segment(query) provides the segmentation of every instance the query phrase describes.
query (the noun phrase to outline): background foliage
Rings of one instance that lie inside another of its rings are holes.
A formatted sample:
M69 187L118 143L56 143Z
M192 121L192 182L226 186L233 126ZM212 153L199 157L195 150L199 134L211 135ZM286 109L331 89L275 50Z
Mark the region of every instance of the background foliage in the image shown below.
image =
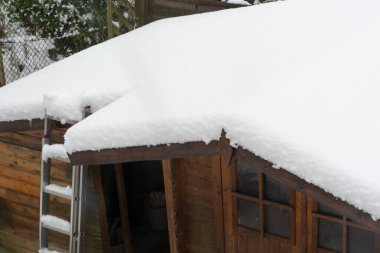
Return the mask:
M68 56L83 49L96 44L102 41L106 38L106 1L98 0L40 0L36 1L22 0L6 0L6 7L10 22L14 23L18 23L25 28L29 35L32 35L37 37L54 39L54 50L50 50L50 57L55 60L57 55Z

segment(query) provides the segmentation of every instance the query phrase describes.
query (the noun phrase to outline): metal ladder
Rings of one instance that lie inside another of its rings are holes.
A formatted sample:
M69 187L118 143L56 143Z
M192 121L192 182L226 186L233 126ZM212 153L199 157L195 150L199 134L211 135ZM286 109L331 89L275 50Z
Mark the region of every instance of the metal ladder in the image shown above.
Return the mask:
M56 185L51 183L51 160L55 159L67 162L70 162L67 157L54 156L42 159L41 164L40 214L39 231L39 244L40 252L43 253L54 252L49 250L48 246L48 230L52 230L62 234L67 234L70 238L69 253L78 253L83 252L84 242L84 227L85 211L88 171L87 166L72 166L72 189ZM71 200L71 206L70 221L65 220L51 215L49 215L49 195L54 195L58 197L65 198ZM51 139L53 120L45 116L44 133L42 141L43 146L52 147L51 143Z

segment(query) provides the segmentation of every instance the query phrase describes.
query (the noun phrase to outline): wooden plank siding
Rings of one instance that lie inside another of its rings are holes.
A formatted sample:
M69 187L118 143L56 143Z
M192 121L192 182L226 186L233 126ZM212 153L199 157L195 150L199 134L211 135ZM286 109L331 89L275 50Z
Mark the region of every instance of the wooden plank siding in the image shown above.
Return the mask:
M40 178L41 154L41 144L42 130L35 131L0 133L0 246L11 253L16 252L36 252L38 249L39 232ZM91 171L90 171L87 201L87 219L86 232L87 234L85 252L101 252L101 239L96 197ZM52 183L63 185L68 185L71 181L71 170L70 165L57 161L53 161L52 172ZM70 211L70 201L62 198L50 196L50 206L51 214L67 219L69 219ZM67 252L69 240L68 236L49 231L49 248ZM63 138L64 130L54 130L53 143L63 143Z
M176 212L176 224L178 252L195 253L224 253L224 240L223 217L221 186L220 156L199 157L176 159L171 161L171 170L173 183L174 205Z

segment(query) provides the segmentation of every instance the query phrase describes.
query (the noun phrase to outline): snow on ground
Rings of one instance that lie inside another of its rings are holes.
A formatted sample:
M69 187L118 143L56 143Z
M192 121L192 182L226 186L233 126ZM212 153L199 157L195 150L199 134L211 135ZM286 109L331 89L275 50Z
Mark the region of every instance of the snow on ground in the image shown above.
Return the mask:
M129 90L123 97L68 130L65 136L65 146L69 152L195 141L209 141L218 139L223 128L234 145L241 145L260 156L341 198L372 215L374 219L380 219L380 157L378 153L380 140L380 52L379 17L380 2L376 0L355 1L351 0L290 0L262 5L201 15L159 21L136 31L105 46L110 50L124 51L132 50L127 57L120 56L124 66L121 74L106 83L120 82L119 77ZM96 58L93 54L102 54L96 48L74 59ZM73 82L84 81L82 75ZM90 81L97 82L97 74ZM112 63L110 69L120 66ZM56 65L57 69L65 66Z

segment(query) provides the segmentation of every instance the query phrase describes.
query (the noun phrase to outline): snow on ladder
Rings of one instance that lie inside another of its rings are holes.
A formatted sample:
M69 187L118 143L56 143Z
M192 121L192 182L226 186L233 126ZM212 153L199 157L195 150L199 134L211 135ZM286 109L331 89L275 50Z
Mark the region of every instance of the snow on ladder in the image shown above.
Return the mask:
M42 143L43 147L42 151L41 174L40 212L39 253L55 253L58 251L50 250L48 248L48 230L52 230L70 236L70 253L78 253L82 252L84 239L84 221L85 199L87 187L87 167L83 166L72 166L72 186L61 186L50 183L51 179L51 160L55 159L69 163L70 162L64 147L62 144L57 144L51 145L52 120L45 116L44 133ZM49 214L49 196L52 195L71 200L71 206L70 221L67 221Z

